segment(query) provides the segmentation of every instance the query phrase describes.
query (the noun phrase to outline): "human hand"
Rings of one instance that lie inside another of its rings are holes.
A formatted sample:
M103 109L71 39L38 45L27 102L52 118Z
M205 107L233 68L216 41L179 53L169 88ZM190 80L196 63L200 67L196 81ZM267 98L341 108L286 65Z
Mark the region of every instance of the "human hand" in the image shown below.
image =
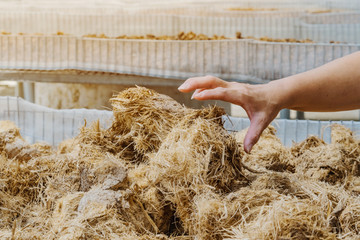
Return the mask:
M196 77L187 79L178 89L182 92L190 92L195 90L192 96L193 99L202 100L220 100L239 105L245 110L251 122L248 131L244 140L244 150L248 153L250 152L254 144L256 144L262 132L271 122L277 115L281 109L276 97L276 91L268 84L254 85L232 82L228 82L212 76L207 76L203 77Z

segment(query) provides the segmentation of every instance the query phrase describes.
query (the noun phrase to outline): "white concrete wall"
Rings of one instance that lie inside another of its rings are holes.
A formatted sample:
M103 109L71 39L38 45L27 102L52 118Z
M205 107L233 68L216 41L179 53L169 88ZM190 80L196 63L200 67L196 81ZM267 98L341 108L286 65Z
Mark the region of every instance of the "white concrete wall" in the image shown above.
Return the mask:
M17 84L16 82L12 81L0 81L0 96L16 96Z

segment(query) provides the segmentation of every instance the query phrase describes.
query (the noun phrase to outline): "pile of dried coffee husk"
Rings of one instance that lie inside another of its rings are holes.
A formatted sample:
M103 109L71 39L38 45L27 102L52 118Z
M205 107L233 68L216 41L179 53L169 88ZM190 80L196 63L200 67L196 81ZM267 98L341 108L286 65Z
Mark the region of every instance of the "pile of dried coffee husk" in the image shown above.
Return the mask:
M312 137L290 148L284 147L276 136L274 128L268 127L250 155L241 150L244 133L230 134L222 126L223 110L217 107L210 107L199 110L186 108L168 97L142 87L127 89L111 99L114 116L113 125L108 129L102 129L97 122L90 126L84 126L78 136L64 142L54 149L45 144L29 144L22 139L16 126L9 122L1 122L0 127L0 238L5 239L355 239L360 237L360 141L355 139L350 131L339 125L332 126L332 144L327 144L317 137Z
M191 31L189 32L182 32L184 31L180 32L176 35L164 35L156 36L152 34L142 35L123 35L115 37L114 39L138 39L159 40L188 40L186 41L193 40L220 40L231 39L220 34L220 36L215 34L212 36L208 36L204 34L197 34ZM83 36L83 37L90 38L107 38L105 39L112 38L104 34L88 34Z

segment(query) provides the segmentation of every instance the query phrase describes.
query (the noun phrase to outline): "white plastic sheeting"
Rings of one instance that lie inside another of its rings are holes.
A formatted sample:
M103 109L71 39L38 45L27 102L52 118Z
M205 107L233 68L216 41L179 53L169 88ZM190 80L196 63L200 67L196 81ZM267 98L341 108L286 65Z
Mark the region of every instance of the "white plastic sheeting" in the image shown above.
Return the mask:
M352 130L358 138L360 131L360 121L325 121L303 120L276 119L270 124L275 127L277 131L277 135L285 146L290 146L294 143L300 142L304 140L310 135L321 137L325 142L330 143L331 141L331 124L340 124ZM238 131L245 128L249 127L250 123L249 119L245 118L224 117L224 126L229 132Z
M49 11L11 10L4 9L0 10L0 30L15 33L23 33L32 34L36 33L53 34L59 31L77 36L89 34L99 34L103 33L110 37L114 37L124 35L144 35L148 34L159 35L175 35L182 31L186 32L191 31L204 34L211 36L215 34L230 37L235 37L237 32L242 32L243 36L251 36L258 37L267 36L275 38L300 38L299 33L300 16L305 15L305 11L294 10L290 11L239 11L221 11L210 8L194 9L182 8L171 10L157 9L156 11L147 9L134 11L126 11L122 9L103 9L71 9L67 10L61 9ZM180 14L172 14L180 10Z
M360 1L358 0L326 0L325 6L331 9L343 9L356 10L360 10Z
M299 35L303 38L308 38L318 42L338 41L348 43L360 43L360 12L349 13L345 13L338 13L311 14L301 17Z
M102 127L107 128L111 125L113 115L111 111L91 110L85 109L57 110L30 103L20 98L10 97L0 97L0 120L11 120L18 126L23 137L31 143L38 142L46 142L55 146L64 140L74 137L79 133L79 128L83 126L86 120L88 125L97 120L99 120ZM339 123L344 125L356 133L360 133L360 122L354 121L320 121L298 120L292 120L276 119L272 124L277 130L277 135L286 146L290 146L294 142L299 142L305 139L310 135L321 136L326 142L330 142L331 136L331 130L330 125L333 123ZM224 127L229 131L239 131L248 127L250 123L248 118L239 118L224 116Z
M247 59L248 68L248 72L254 79L264 79L273 80L289 76L309 70L320 66L333 60L360 50L360 44L335 44L315 43L311 44L291 43L279 43L254 41L249 43Z
M211 74L229 80L241 79L245 81L259 82L276 79L305 71L324 64L335 59L360 50L360 44L323 44L319 43L309 44L267 42L251 40L220 40L198 41L154 40L108 39L85 38L66 36L24 36L2 35L0 39L0 69L53 70L71 69L91 71L109 72L169 78L186 78L191 76Z
M227 40L219 41L192 41L124 40L68 37L36 36L0 36L0 69L50 70L73 69L91 71L98 71L161 77L185 78L190 76L204 73L217 75L226 78L243 79L248 74L247 69L245 52L248 41Z
M306 9L293 7L293 9L269 11L230 11L225 5L217 8L207 5L200 8L180 7L148 9L125 10L124 8L86 8L82 9L74 8L53 8L46 10L28 8L24 9L0 9L0 30L15 33L21 33L32 34L36 33L53 34L59 31L77 36L89 34L105 34L111 37L126 35L144 35L148 34L161 35L175 35L182 31L191 31L212 36L214 34L235 37L236 32L241 32L243 37L251 36L257 38L261 37L306 39L307 38L322 42L337 41L354 42L359 40L357 30L359 25L358 14L351 11L316 14L309 14Z
M217 6L225 4L230 4L245 7L255 7L289 8L294 7L311 8L352 9L357 8L358 10L360 5L358 0L296 0L298 1L290 0L212 0L154 0L150 1L146 0L60 0L0 0L0 6L5 7L29 7L33 8L66 7L72 8L77 7L79 8L90 7L94 8L103 6L112 7L143 8L185 6L206 6L210 4Z
M9 120L14 122L20 129L21 134L25 139L31 143L40 142L45 142L55 146L64 140L74 137L79 133L79 129L85 124L85 118L88 125L97 120L99 120L102 127L109 127L112 121L112 112L110 111L93 110L85 109L57 110L45 107L28 102L20 98L12 97L0 97L0 120Z
M226 11L224 7L237 2L228 2L212 1L215 5L207 4L203 1L198 1L205 7L190 9L188 5L176 8L172 6L166 10L157 8L129 11L119 7L109 8L70 8L66 10L66 4L61 8L49 8L43 11L36 8L4 9L0 10L0 29L13 33L9 35L0 35L0 69L53 70L74 69L78 70L108 72L167 78L186 78L197 75L210 74L230 80L239 80L257 82L276 79L309 70L350 53L360 50L360 14L355 12L335 12L323 14L308 14L304 9L273 11ZM85 34L97 34L104 33L108 36L158 34L175 35L181 31L193 31L197 33L224 35L234 37L238 30L244 36L303 39L308 38L324 43L305 44L278 42L265 42L250 40L173 41L167 40L103 39L80 37ZM252 3L264 3L264 7L273 4L280 4L280 1L263 0ZM249 1L238 1L239 6L256 7L251 5ZM329 44L329 41L340 41L353 44ZM71 35L53 36L58 30ZM322 6L328 1L311 1ZM131 4L126 1L118 1L119 4ZM298 1L307 5L310 1ZM218 10L213 6L220 4ZM18 1L23 4L28 1ZM45 35L33 35L39 33Z

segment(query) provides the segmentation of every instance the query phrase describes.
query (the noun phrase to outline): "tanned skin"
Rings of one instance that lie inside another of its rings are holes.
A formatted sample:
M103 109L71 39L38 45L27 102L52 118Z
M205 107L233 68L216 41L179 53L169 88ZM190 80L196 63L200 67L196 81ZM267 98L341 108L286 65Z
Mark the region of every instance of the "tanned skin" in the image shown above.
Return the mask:
M220 100L232 103L241 106L246 112L251 122L249 129L244 140L244 148L246 152L250 152L254 144L256 144L262 132L273 120L278 114L280 110L286 108L301 111L310 111L325 112L351 110L360 108L360 52L356 52L328 63L315 69L302 73L277 80L272 81L268 83L255 85L233 82L228 82L212 76L196 77L187 79L178 89L182 92L190 92L194 91L192 98L199 100Z

